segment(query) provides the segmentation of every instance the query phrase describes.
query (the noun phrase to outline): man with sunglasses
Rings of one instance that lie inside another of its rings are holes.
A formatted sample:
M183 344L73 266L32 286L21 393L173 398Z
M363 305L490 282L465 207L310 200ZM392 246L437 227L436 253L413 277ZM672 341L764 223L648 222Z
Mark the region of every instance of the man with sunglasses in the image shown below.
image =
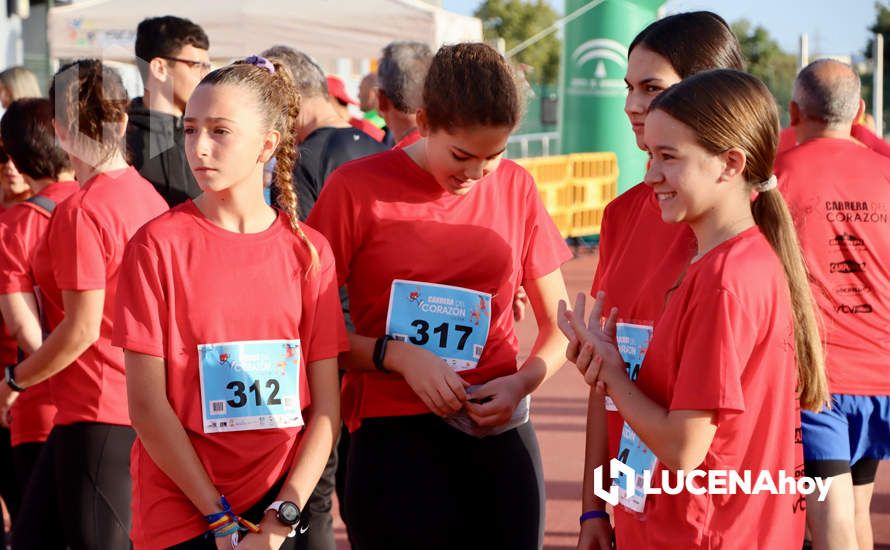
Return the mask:
M209 55L209 40L201 27L187 19L171 16L144 19L138 26L135 47L137 62L144 84L144 97L133 99L128 114L127 143L132 163L144 178L150 181L171 207L199 195L201 191L192 174L185 156L182 118L187 100L202 78L210 70Z

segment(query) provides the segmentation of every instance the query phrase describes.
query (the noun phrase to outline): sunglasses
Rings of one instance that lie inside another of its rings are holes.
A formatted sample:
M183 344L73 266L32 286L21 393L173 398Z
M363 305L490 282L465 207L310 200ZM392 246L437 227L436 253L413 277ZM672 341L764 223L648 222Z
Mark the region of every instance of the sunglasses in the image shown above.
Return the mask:
M186 64L189 68L193 69L199 67L205 71L209 71L211 68L211 64L208 62L172 57L162 56L158 56L164 59L169 61L180 62Z

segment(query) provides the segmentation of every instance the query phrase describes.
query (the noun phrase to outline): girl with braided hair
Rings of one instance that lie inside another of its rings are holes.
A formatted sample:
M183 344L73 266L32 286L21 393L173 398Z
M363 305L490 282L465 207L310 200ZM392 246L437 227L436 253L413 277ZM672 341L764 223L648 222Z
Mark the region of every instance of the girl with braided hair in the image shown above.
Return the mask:
M295 533L306 529L300 513L325 466L339 427L337 355L347 347L331 250L323 236L297 221L297 200L290 181L296 154L295 129L300 100L286 67L255 55L207 74L187 103L184 120L187 158L203 194L149 223L133 238L126 252L115 327L115 343L125 349L131 417L138 436L133 452L134 506L133 540L136 548L293 548ZM279 191L281 211L268 207L263 198L263 166L274 156L277 160L275 181Z

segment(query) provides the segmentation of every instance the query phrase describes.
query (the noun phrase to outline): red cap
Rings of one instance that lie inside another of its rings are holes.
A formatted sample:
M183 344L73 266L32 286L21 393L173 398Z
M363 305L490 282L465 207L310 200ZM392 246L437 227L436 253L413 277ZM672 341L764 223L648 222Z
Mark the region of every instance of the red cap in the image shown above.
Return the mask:
M359 105L359 102L349 96L344 83L339 77L332 75L326 76L329 94L343 102L354 105Z

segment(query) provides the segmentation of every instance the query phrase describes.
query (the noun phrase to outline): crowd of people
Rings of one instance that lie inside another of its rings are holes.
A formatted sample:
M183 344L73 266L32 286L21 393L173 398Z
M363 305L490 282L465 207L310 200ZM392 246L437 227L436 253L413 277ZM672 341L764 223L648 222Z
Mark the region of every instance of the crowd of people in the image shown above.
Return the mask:
M606 207L592 289L570 303L560 266L572 257L527 171L504 157L508 138L523 120L526 87L509 60L485 44L389 43L353 100L343 81L291 46L278 45L211 70L211 42L199 25L171 15L141 21L134 48L145 94L130 101L117 72L94 58L67 63L53 76L45 99L34 76L19 66L0 72L0 194L0 306L5 384L0 384L0 493L8 511L7 547L21 549L215 548L332 550L334 493L353 549L542 548L545 500L541 453L529 415L530 395L569 359L590 386L579 549L871 549L869 510L878 462L890 457L890 161L887 143L864 127L859 77L848 64L822 59L802 69L794 84L790 127L781 133L775 100L763 83L747 73L738 40L724 20L712 12L687 12L659 19L641 32L628 47L626 112L639 147L649 153L646 178ZM827 499L791 494L655 493L609 507L595 490L595 474L616 457L637 470L676 476L687 470L787 473L832 481ZM520 364L515 324L529 306L538 336Z

